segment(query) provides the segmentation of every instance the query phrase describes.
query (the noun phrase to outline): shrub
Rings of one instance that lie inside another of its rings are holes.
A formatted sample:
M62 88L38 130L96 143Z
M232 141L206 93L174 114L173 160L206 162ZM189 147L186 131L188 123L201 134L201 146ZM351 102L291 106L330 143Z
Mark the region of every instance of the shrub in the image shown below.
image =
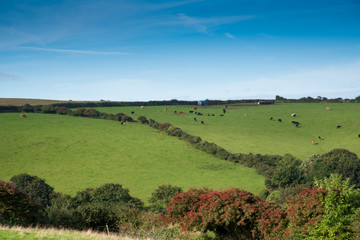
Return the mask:
M60 107L57 109L57 113L61 115L64 115L68 114L69 109L65 107Z
M86 109L82 108L78 108L74 111L73 112L73 116L84 116L84 113Z
M320 179L324 179L325 177L329 177L332 173L336 173L342 175L343 179L350 178L350 184L355 184L356 187L360 188L360 161L356 154L352 153L347 150L343 149L334 149L329 152L322 155L317 155L313 156L301 166L304 170L306 175L307 181L313 182L315 178Z
M150 199L149 197L150 208L153 212L158 213L165 212L165 208L167 203L169 203L174 196L179 193L183 191L181 188L177 186L173 186L169 184L164 184L166 185L161 185L152 193Z
M100 116L100 112L95 109L89 108L91 109L88 109L83 112L83 116L87 117L96 118Z
M9 223L10 219L17 224L24 224L35 223L35 217L38 211L38 207L34 201L33 201L29 195L22 191L14 184L0 180L0 220L6 221L6 224Z
M201 190L191 189L188 191L177 194L167 206L166 212L161 219L166 223L180 223L184 230L199 230L203 232L211 231L216 233L219 236L228 237L232 237L236 239L248 239L257 237L257 222L263 211L264 201L248 192L234 188L226 191L217 191L202 189Z
M148 121L145 116L140 116L136 119L139 121L143 124L148 123Z
M35 203L44 208L50 204L50 199L54 189L46 183L45 184L45 180L40 178L36 176L32 176L28 174L24 173L13 176L10 180L10 182L14 183L15 185L21 189L30 196L31 196Z
M29 104L25 104L25 105L21 107L21 111L26 112L34 112L34 107Z
M46 113L55 114L57 112L57 108L55 106L49 105L44 105L41 107L41 111L44 113Z

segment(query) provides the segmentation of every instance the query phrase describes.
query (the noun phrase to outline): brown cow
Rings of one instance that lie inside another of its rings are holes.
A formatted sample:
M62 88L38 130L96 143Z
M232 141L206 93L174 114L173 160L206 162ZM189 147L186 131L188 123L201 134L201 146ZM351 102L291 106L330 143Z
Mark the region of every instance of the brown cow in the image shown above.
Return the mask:
M193 107L193 110L197 110L197 107Z
M20 114L20 117L22 117L26 118L26 115L24 114Z
M204 124L204 121L200 121L201 124Z

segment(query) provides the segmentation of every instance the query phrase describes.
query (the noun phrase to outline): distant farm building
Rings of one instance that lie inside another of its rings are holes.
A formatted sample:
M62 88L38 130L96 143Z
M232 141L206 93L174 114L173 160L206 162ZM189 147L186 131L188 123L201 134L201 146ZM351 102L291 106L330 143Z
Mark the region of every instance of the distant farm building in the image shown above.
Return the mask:
M206 99L205 101L198 101L198 105L207 105L209 103Z

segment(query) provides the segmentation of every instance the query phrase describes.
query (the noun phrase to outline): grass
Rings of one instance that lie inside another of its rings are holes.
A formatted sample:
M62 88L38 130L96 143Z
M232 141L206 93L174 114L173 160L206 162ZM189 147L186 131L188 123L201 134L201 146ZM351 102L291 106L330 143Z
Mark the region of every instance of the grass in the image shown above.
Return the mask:
M210 108L198 107L197 111L205 114L201 116L188 113L194 106L167 106L167 112L164 106L147 107L143 110L138 107L110 107L96 108L100 111L112 113L123 112L130 115L130 111L135 111L134 118L142 115L160 122L167 122L179 127L189 134L198 136L210 142L214 142L232 153L249 153L276 154L283 155L289 153L304 161L312 155L325 153L335 148L344 148L360 155L360 140L358 136L360 132L360 104L354 103L341 104L311 103L294 103L289 104L263 105L254 107L246 106L229 106L226 113L221 117L223 106ZM290 122L294 120L300 122L301 126L297 128ZM175 110L188 112L184 115L174 115ZM291 113L297 113L296 118L290 117ZM204 125L199 124L200 119L204 121ZM277 122L278 118L282 118L282 123ZM206 116L207 112L216 116ZM328 105L332 111L325 110ZM321 136L323 140L319 140L317 136ZM341 125L340 130L335 127ZM275 119L270 121L270 116ZM198 121L194 122L194 116ZM314 146L312 140L316 141Z
M57 191L73 195L78 191L91 187L97 187L105 183L119 183L130 190L130 194L146 202L150 195L159 185L168 183L179 186L186 190L190 187L208 187L214 189L237 187L255 193L265 188L263 177L255 173L255 169L246 168L240 165L220 160L193 148L186 142L159 132L145 125L138 123L127 123L123 125L115 121L46 114L27 114L27 118L20 118L18 114L12 113L0 114L0 179L9 180L12 176L24 172L41 177Z
M15 226L10 229L4 226L0 226L0 240L20 239L27 240L39 239L46 240L86 240L90 239L103 240L130 240L134 238L121 236L114 234L107 235L107 234L90 231L91 230L85 231L77 231L61 229L47 228L49 229L39 228L26 228Z

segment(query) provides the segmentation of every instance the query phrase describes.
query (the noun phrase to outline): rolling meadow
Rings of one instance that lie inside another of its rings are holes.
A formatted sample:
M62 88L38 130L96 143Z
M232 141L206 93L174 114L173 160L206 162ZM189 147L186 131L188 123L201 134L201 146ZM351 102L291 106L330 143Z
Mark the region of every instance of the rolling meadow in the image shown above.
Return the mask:
M136 119L139 115L151 118L161 123L168 122L192 135L199 136L209 142L213 142L232 153L255 153L278 155L290 154L304 161L313 155L326 153L335 148L344 148L360 155L360 120L360 105L355 103L289 103L283 104L253 106L241 105L229 105L224 115L222 106L198 106L197 112L204 113L201 115L189 114L193 106L167 106L167 112L163 106L149 107L142 109L138 107L109 107L97 108L99 112L115 113L121 111ZM294 126L290 121L296 121L300 122L299 128ZM174 111L184 111L188 114L174 114ZM291 117L291 113L296 113L297 117ZM198 123L202 120L204 125ZM207 111L211 116L206 116ZM316 144L311 144L313 139ZM325 110L329 106L331 110ZM131 111L135 112L131 116ZM271 116L274 120L269 120ZM282 120L281 124L278 119ZM339 124L341 128L337 128Z
M0 179L8 180L14 175L25 172L46 179L46 182L60 192L73 195L78 191L93 187L97 187L105 183L119 183L130 190L130 194L146 202L155 188L162 184L169 183L187 189L191 187L207 187L215 189L237 187L256 193L265 188L263 176L256 174L255 169L247 168L240 165L220 160L212 156L192 148L185 142L166 135L139 123L126 123L122 126L120 122L50 114L27 114L27 118L20 118L18 113L5 113L0 115L1 130L0 135Z

